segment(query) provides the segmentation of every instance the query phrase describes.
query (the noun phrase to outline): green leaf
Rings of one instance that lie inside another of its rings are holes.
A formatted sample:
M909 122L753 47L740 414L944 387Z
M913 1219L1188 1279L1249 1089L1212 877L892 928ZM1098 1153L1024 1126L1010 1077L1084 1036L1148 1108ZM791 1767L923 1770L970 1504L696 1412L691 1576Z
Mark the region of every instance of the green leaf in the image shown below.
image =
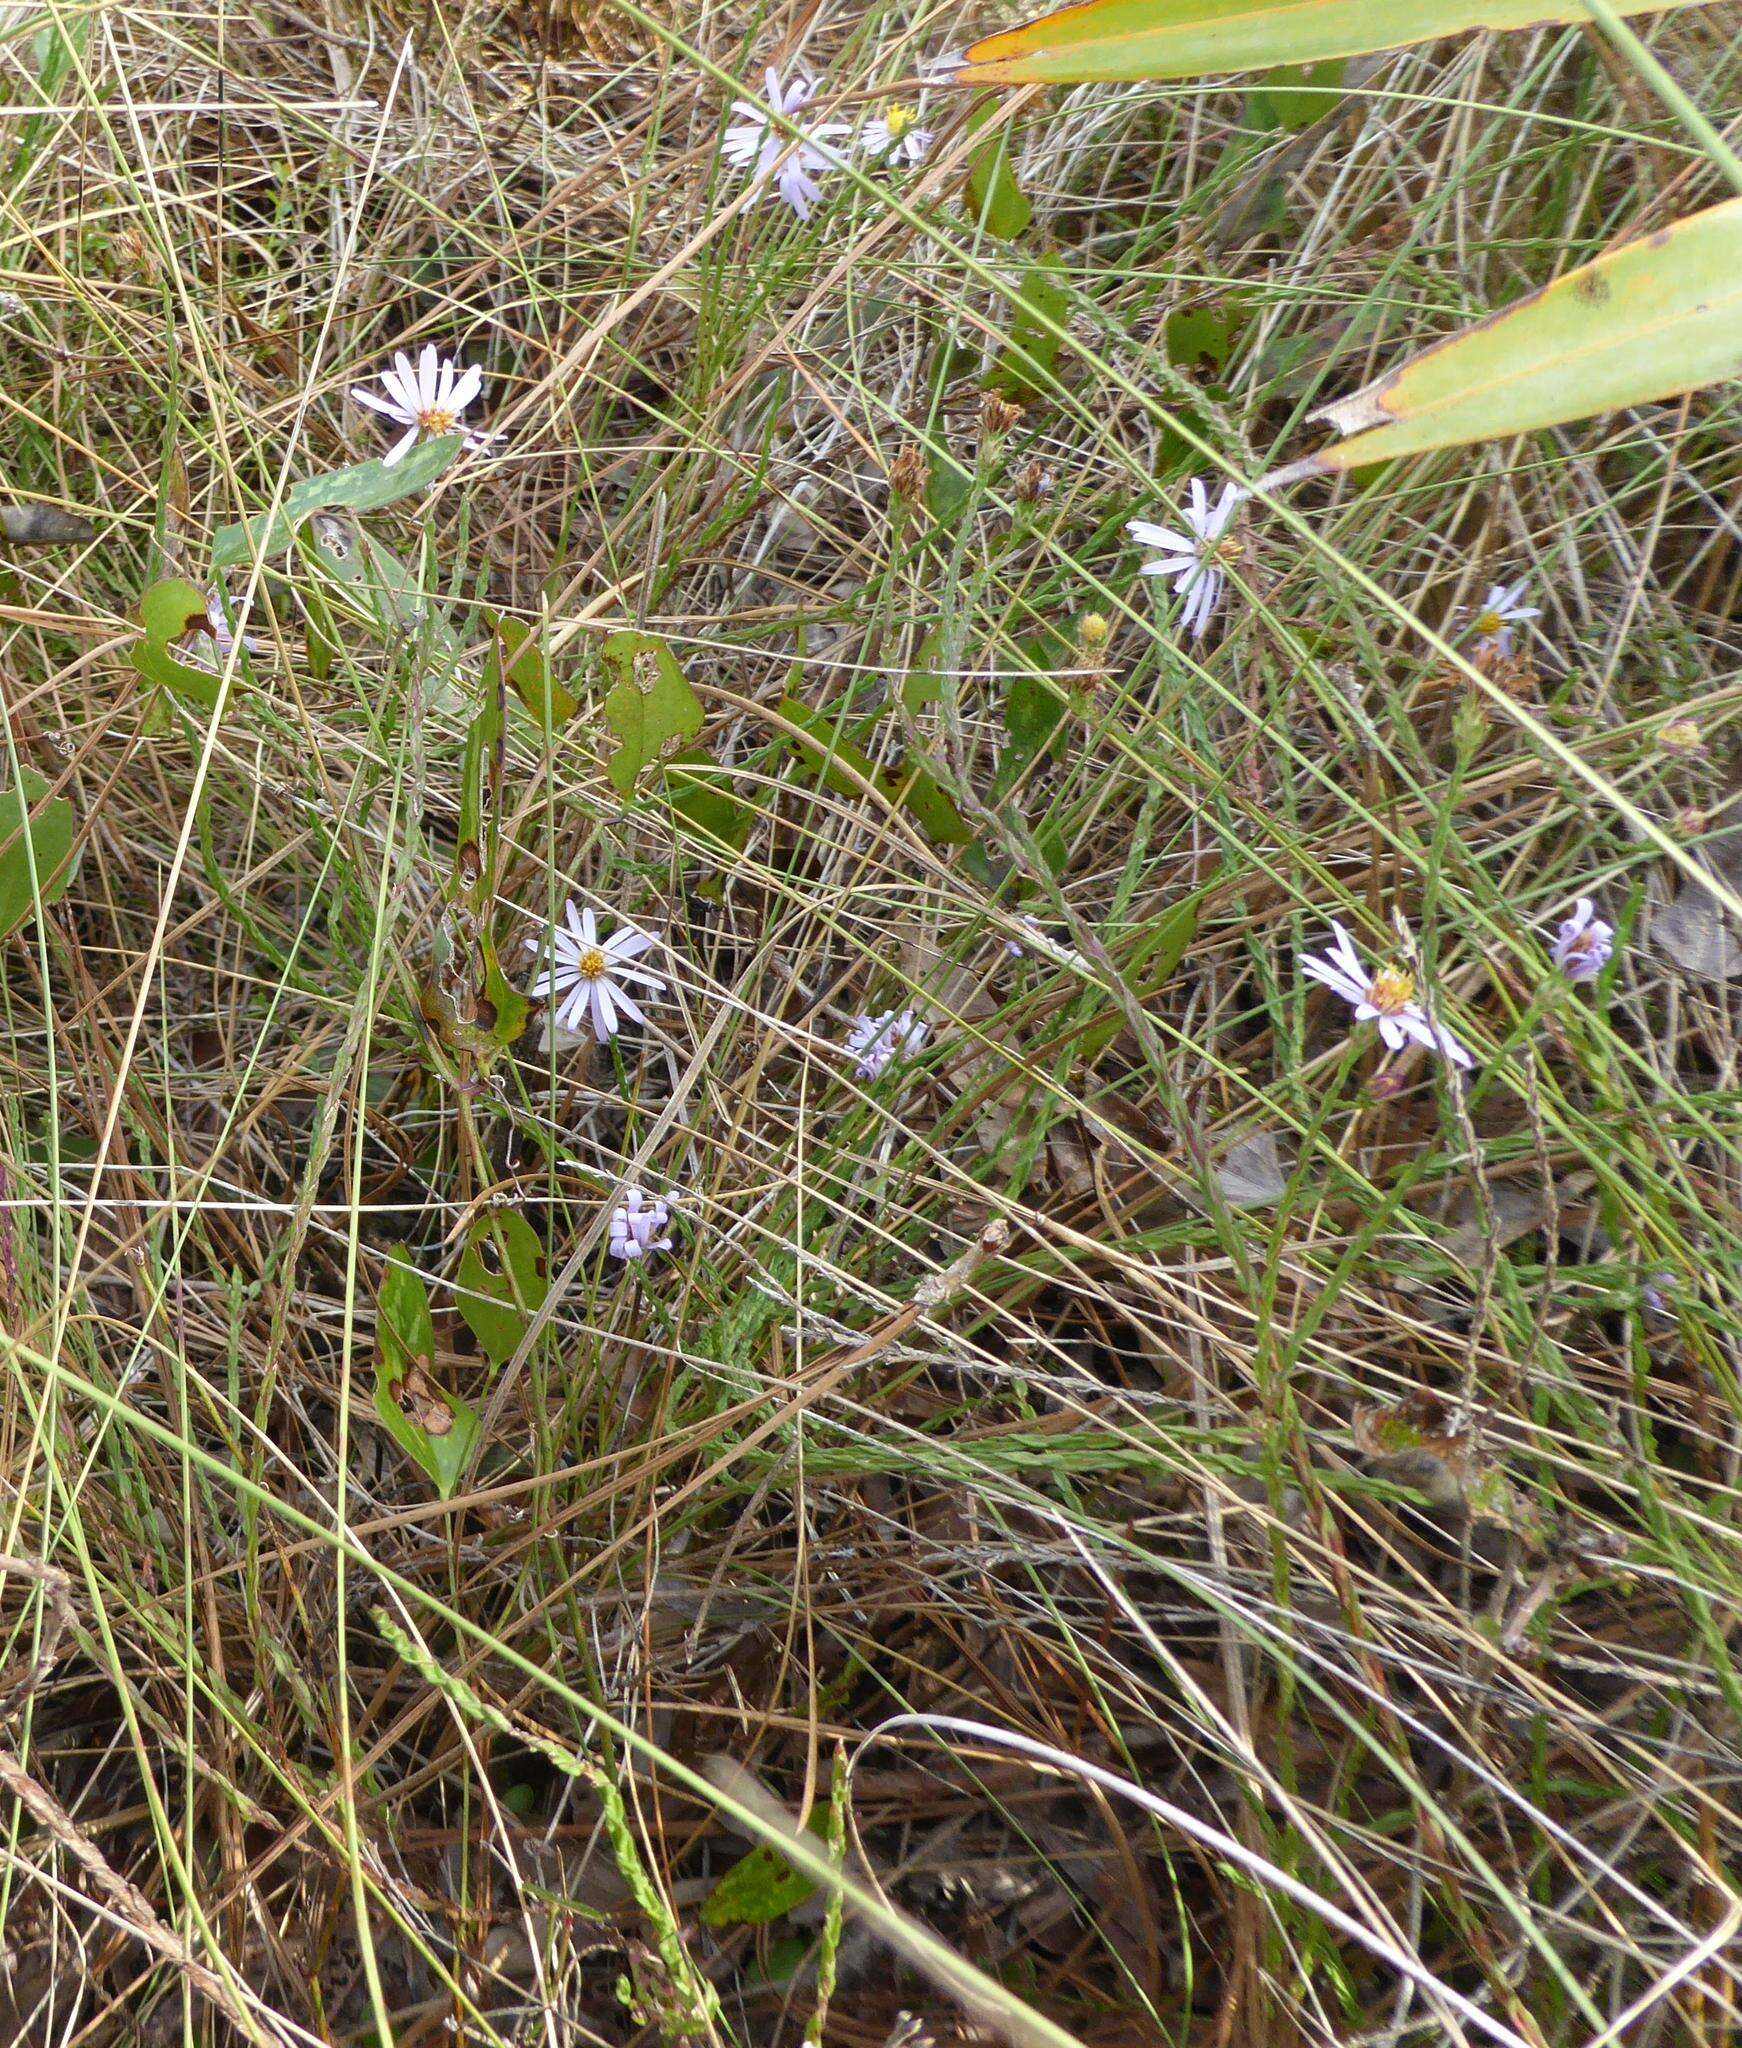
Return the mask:
M150 585L140 600L140 617L148 638L162 645L171 645L193 631L210 632L206 593L182 578L165 578Z
M288 488L278 509L220 529L214 542L213 567L216 573L258 557L270 559L287 551L302 523L317 511L334 508L363 512L378 509L409 495L426 491L456 459L465 443L462 434L451 434L422 441L391 468L379 459L304 480Z
M1010 137L1007 123L996 136L979 146L969 158L964 191L965 203L973 220L999 239L1012 240L1026 230L1032 219L1032 205L1019 187L1010 160ZM986 126L999 111L996 102L988 102L971 113L967 126L970 134Z
M1008 741L1001 754L993 786L995 797L1008 791L1041 753L1055 744L1066 708L1061 691L1041 674L1023 672L1010 679L1003 708ZM1032 649L1037 668L1046 669L1043 644Z
M1170 365L1189 374L1207 368L1216 373L1224 369L1245 322L1241 310L1210 303L1172 311L1165 322L1165 349Z
M42 803L50 783L32 767L19 763L20 781L0 795L0 936L9 935L35 914L39 898L32 885L31 863L33 858L43 908L64 897L78 866L73 857L75 821L72 803L64 796Z
M740 852L748 839L755 815L751 808L729 793L729 771L719 768L704 750L686 749L665 764L665 793L672 810L701 839Z
M751 1850L725 1872L701 1908L701 1918L708 1927L717 1928L739 1925L764 1925L788 1913L811 1897L817 1887L812 1880L796 1870L780 1852L765 1844Z
M1160 80L1307 64L1402 46L1477 29L1513 29L1541 23L1583 23L1592 17L1578 0L1350 0L1090 0L978 42L968 50L955 82L965 86ZM1613 0L1623 16L1662 11L1666 0Z
M492 636L484 676L484 688L492 697L506 662L506 679L547 736L571 719L580 701L553 676L543 648L541 635L522 621L488 612L485 620Z
M1015 396L1042 395L1054 388L1053 373L1062 342L1045 322L1064 326L1071 308L1068 293L1056 280L1065 271L1062 259L1053 254L1039 259L1024 275L1013 303L1010 344L1000 353L987 384Z
M1720 204L1572 270L1548 286L1413 358L1353 395L1315 414L1352 438L1265 478L1262 488L1435 449L1529 432L1607 411L1675 396L1742 371L1742 197Z
M550 1288L545 1248L523 1216L513 1210L487 1212L472 1226L458 1271L456 1301L459 1312L492 1363L501 1366L513 1357Z
M377 1300L377 1368L375 1386L375 1411L390 1435L431 1477L444 1497L451 1496L467 1467L480 1427L477 1414L467 1403L438 1386L433 1379L435 1336L425 1283L401 1248L391 1255Z
M606 666L618 678L604 700L603 716L620 744L606 766L609 779L622 797L631 797L641 771L699 734L705 720L702 706L665 641L645 633L626 631L610 635L601 650Z
M968 845L974 836L955 804L924 769L888 769L878 766L825 715L789 695L780 706L780 716L799 730L793 743L805 770L836 793L851 798L862 797L867 783L891 804L905 807L928 834L941 845Z
M210 636L206 594L184 578L165 578L151 585L142 596L139 610L146 636L128 649L131 664L143 677L210 712L219 702L220 680L215 671L192 664L177 651L178 643L194 631Z
M1247 113L1252 125L1261 129L1300 132L1334 111L1343 97L1341 86L1345 65L1341 61L1316 64L1288 64L1273 69L1247 95Z
M1123 967L1123 976L1143 1003L1159 995L1171 979L1197 934L1206 887L1182 899L1154 920L1132 950ZM1085 1031L1079 1042L1084 1056L1093 1057L1112 1043L1124 1026L1124 1019L1116 1014Z

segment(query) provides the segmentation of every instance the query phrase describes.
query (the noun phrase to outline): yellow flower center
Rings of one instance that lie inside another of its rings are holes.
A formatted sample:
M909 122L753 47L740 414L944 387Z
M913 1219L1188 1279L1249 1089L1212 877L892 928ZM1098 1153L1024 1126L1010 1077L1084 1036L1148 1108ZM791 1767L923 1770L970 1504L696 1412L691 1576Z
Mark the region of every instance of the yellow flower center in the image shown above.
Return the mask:
M432 406L419 412L417 419L419 427L426 433L437 435L453 432L457 425L457 417L451 410L438 406Z
M607 973L607 956L602 948L595 946L584 949L579 955L576 964L579 975L587 981L602 979Z
M918 117L915 110L903 104L897 103L890 106L885 115L885 121L890 141L897 141L914 125Z
M1412 976L1400 968L1386 967L1376 975L1366 994L1366 1000L1379 1014L1389 1016L1398 1014L1413 1004L1416 997L1416 985Z
M1505 623L1495 610L1485 610L1476 616L1474 623L1474 630L1479 637L1488 638L1496 637L1503 629Z

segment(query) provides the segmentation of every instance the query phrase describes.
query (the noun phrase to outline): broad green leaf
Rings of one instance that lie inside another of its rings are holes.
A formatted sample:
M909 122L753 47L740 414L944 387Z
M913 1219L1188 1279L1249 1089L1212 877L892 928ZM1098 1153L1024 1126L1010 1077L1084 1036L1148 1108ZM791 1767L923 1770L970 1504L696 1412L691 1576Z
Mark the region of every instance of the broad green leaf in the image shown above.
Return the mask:
M165 578L150 585L140 600L140 617L148 638L164 645L171 645L194 631L209 632L206 593L182 578Z
M965 203L973 220L999 239L1013 240L1027 228L1032 218L1032 205L1019 187L1010 160L1010 137L1007 123L998 134L977 148L969 159L964 191ZM970 134L983 127L997 114L996 103L989 102L972 113L967 124Z
M814 1882L796 1870L788 1860L765 1843L751 1850L727 1870L702 1906L701 1918L710 1928L767 1924L804 1903L816 1889Z
M506 1209L481 1216L470 1231L457 1275L456 1306L488 1358L499 1367L513 1357L550 1288L544 1248L523 1215Z
M1057 280L1065 268L1059 256L1051 255L1042 258L1025 273L1013 304L1010 343L1000 354L988 381L989 386L1018 397L1043 394L1054 388L1052 377L1062 340L1051 328L1065 325L1071 308L1068 294Z
M491 635L484 680L486 691L492 694L505 662L507 680L547 736L566 723L578 707L578 699L553 676L538 633L521 620L488 613L485 621Z
M703 708L666 643L649 634L623 630L608 637L601 652L608 671L617 678L604 700L603 716L620 744L606 766L609 779L622 797L631 797L640 772L698 735L704 723Z
M438 1386L434 1379L434 1328L424 1281L400 1250L391 1256L377 1300L377 1365L375 1395L376 1412L392 1438L431 1475L444 1497L452 1494L465 1470L480 1427L476 1413L467 1403Z
M192 632L210 636L206 594L184 578L164 578L151 585L140 598L140 616L146 635L128 650L133 668L145 678L209 711L218 705L220 682L217 671L191 663L178 651L178 644Z
M71 802L64 796L41 802L50 784L38 771L20 762L20 781L0 795L0 936L10 935L35 913L39 898L32 885L32 858L42 906L47 907L64 895L78 866L72 855L76 820Z
M905 807L932 839L944 845L968 845L974 836L954 803L925 770L884 769L838 730L829 717L789 695L780 706L780 716L798 729L800 737L793 742L805 769L837 793L850 798L862 797L866 783L878 791L893 805Z
M1241 309L1225 305L1207 304L1176 310L1168 315L1165 325L1165 344L1168 361L1174 368L1190 373L1206 367L1218 373L1225 368L1246 319Z
M755 818L753 810L730 793L730 772L719 768L704 750L697 748L684 750L665 764L665 793L674 815L683 820L699 837L739 852L745 845Z
M277 511L220 528L214 543L213 568L216 573L258 557L270 559L288 550L300 525L317 511L338 507L357 512L374 510L429 488L460 454L465 437L453 433L420 442L396 465L374 460L304 480L288 488Z
M1691 216L1574 269L1544 288L1420 354L1350 397L1316 413L1350 438L1264 480L1271 487L1314 474L1336 473L1418 452L1529 432L1611 410L1675 396L1742 372L1742 197Z
M969 48L954 82L966 86L1159 80L1317 63L1480 29L1506 30L1546 23L1587 23L1592 17L1578 0L1086 0L1010 31L991 36ZM1625 15L1670 11L1663 0L1614 0L1615 12Z
M1066 711L1061 690L1039 674L1024 672L1011 677L1002 710L1008 739L1000 757L993 785L995 797L1004 795L1043 751L1054 745Z
M1318 65L1289 64L1270 71L1247 95L1247 113L1252 125L1261 129L1299 132L1330 113L1340 104L1344 64L1337 62Z

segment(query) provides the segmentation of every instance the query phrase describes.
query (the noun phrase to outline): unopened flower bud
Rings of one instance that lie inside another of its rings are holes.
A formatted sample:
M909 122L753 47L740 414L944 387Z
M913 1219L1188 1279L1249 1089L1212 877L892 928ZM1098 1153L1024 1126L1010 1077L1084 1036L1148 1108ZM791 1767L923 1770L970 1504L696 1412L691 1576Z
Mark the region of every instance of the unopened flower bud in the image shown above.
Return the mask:
M1662 727L1658 735L1658 744L1664 752L1683 758L1699 758L1705 756L1706 748L1701 728L1695 720L1683 718L1671 721Z
M1110 638L1111 630L1108 622L1102 614L1091 612L1083 615L1078 623L1078 643L1085 653L1095 653L1105 648Z

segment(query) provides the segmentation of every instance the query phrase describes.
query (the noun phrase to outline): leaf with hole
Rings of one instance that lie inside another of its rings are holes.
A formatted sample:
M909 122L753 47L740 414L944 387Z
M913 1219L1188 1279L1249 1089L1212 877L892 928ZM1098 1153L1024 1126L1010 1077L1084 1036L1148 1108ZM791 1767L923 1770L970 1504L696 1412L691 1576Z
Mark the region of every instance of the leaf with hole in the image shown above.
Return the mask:
M165 578L151 585L140 598L140 617L145 633L128 651L132 667L146 679L210 712L219 702L220 679L217 671L192 664L176 649L193 632L206 636L207 644L213 646L205 593L183 578Z
M393 466L378 459L310 478L288 487L277 509L219 529L214 543L213 566L215 574L258 557L269 560L287 551L301 525L319 510L340 509L360 513L378 509L431 487L460 454L465 438L458 433L423 440Z
M639 774L699 735L704 723L704 710L667 643L650 634L624 630L608 637L601 652L607 669L616 679L604 700L602 715L619 744L607 765L608 778L622 797L632 797Z
M1397 48L1477 29L1506 30L1542 24L1587 23L1592 17L1578 0L1087 0L977 42L967 52L952 82L964 86L1166 80L1304 64ZM1616 12L1625 16L1665 11L1665 0L1614 0ZM1683 5L1709 4L1709 0L1680 0Z
M50 784L37 770L20 762L20 780L0 795L0 937L11 934L36 913L39 902L45 908L64 896L78 868L73 852L75 821L72 803L64 795L43 801Z
M434 1379L435 1336L425 1283L400 1250L390 1257L377 1299L377 1365L375 1385L375 1411L390 1435L431 1477L444 1497L451 1496L468 1464L481 1424L470 1405L440 1387Z
M480 1216L469 1233L457 1276L456 1306L491 1363L501 1366L513 1357L550 1288L545 1249L523 1216L508 1209Z

